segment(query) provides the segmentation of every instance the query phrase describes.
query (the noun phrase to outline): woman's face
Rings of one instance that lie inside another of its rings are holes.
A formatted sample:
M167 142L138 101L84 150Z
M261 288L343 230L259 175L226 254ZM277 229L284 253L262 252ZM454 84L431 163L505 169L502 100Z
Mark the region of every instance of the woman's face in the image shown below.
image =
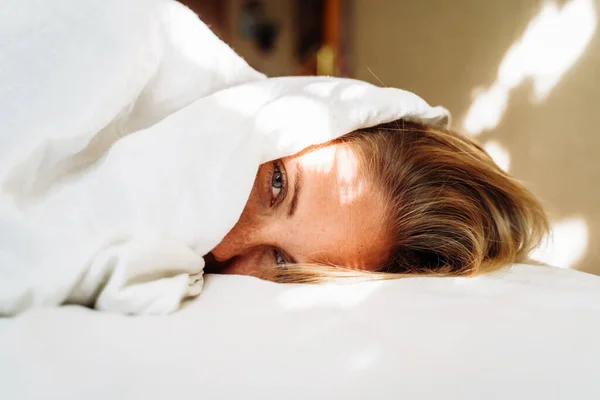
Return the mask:
M355 152L347 144L333 144L322 148L261 165L250 196L240 219L219 245L212 252L213 257L222 267L220 273L260 276L263 269L277 267L287 263L324 263L365 270L375 269L387 256L388 243L386 242L385 211L380 189L371 183L367 177L360 173L359 161Z

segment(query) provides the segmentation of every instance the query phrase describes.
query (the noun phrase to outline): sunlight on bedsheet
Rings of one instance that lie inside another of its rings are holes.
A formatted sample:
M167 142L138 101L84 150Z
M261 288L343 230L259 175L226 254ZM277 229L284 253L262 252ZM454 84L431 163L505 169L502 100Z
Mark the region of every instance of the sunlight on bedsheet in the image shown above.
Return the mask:
M307 86L305 90L309 93L326 99L331 96L335 88L339 87L339 82L317 82L311 84Z
M574 217L561 220L552 224L550 235L544 239L542 245L533 251L529 256L534 260L546 264L563 268L573 268L584 257L588 244L588 228L584 219L579 217Z
M570 0L561 8L554 2L546 2L537 16L532 19L521 38L510 47L499 66L497 80L488 89L478 88L473 92L475 97L463 121L464 132L474 136L498 126L506 110L511 90L523 83L526 78L531 78L533 83L533 101L538 102L544 100L566 72L584 52L595 32L597 24L596 9L593 0Z
M298 310L316 307L332 307L346 309L352 308L360 303L370 296L373 292L382 286L382 282L364 282L366 283L346 284L328 284L316 286L304 286L292 288L285 291L277 298L279 302L285 309L294 309Z
M373 344L357 354L352 356L348 364L351 370L353 370L357 372L364 371L372 367L380 356L381 354L381 349L377 346Z
M357 85L346 88L340 94L340 100L345 101L355 101L361 99L367 91L367 87Z
M254 117L259 110L261 105L265 103L270 99L269 92L260 87L249 85L240 87L236 87L234 91L224 90L214 95L214 98L219 105L230 110L234 110L238 113L247 117Z

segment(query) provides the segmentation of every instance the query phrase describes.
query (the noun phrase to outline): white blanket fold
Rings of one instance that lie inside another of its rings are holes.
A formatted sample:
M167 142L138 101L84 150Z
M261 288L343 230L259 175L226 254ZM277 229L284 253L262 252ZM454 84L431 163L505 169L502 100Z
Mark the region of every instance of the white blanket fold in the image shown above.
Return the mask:
M58 0L51 2L9 0L0 21L0 185L0 315L14 314L30 308L68 303L83 304L106 310L138 314L163 314L176 310L184 298L198 294L202 287L203 258L235 224L246 202L259 165L360 128L404 118L445 125L449 118L445 108L432 108L416 95L396 89L379 88L360 81L332 78L266 78L252 69L191 13L177 2L162 0Z

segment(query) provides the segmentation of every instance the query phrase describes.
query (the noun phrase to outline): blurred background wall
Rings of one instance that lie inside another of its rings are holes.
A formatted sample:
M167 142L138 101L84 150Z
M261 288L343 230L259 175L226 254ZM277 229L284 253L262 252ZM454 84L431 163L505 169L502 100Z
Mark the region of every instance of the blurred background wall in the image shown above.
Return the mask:
M532 256L538 260L563 267L600 274L600 82L600 36L597 31L600 8L600 0L418 0L186 0L187 4L212 26L215 31L253 66L271 76L325 73L355 77L379 85L399 87L415 92L432 104L442 104L454 114L453 128L478 139L502 168L522 180L545 204L553 225L553 235L545 247Z

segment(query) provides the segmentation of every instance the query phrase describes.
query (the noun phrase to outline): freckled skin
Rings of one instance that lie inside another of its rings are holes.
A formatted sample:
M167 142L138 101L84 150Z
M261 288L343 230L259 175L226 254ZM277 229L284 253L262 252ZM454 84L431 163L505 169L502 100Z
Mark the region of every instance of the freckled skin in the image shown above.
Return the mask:
M331 263L351 268L373 270L385 257L388 247L384 218L385 210L380 190L359 174L360 163L354 152L344 144L335 144L330 146L280 160L281 170L285 176L286 189L280 191L272 186L273 163L267 163L260 167L251 194L239 221L218 246L210 253L223 268L217 272L232 274L258 275L263 268L274 268L277 264L273 249L278 249L288 257L299 263ZM302 170L302 185L299 195L295 212L291 218L288 214L298 169ZM270 206L274 198L278 198L275 205Z

